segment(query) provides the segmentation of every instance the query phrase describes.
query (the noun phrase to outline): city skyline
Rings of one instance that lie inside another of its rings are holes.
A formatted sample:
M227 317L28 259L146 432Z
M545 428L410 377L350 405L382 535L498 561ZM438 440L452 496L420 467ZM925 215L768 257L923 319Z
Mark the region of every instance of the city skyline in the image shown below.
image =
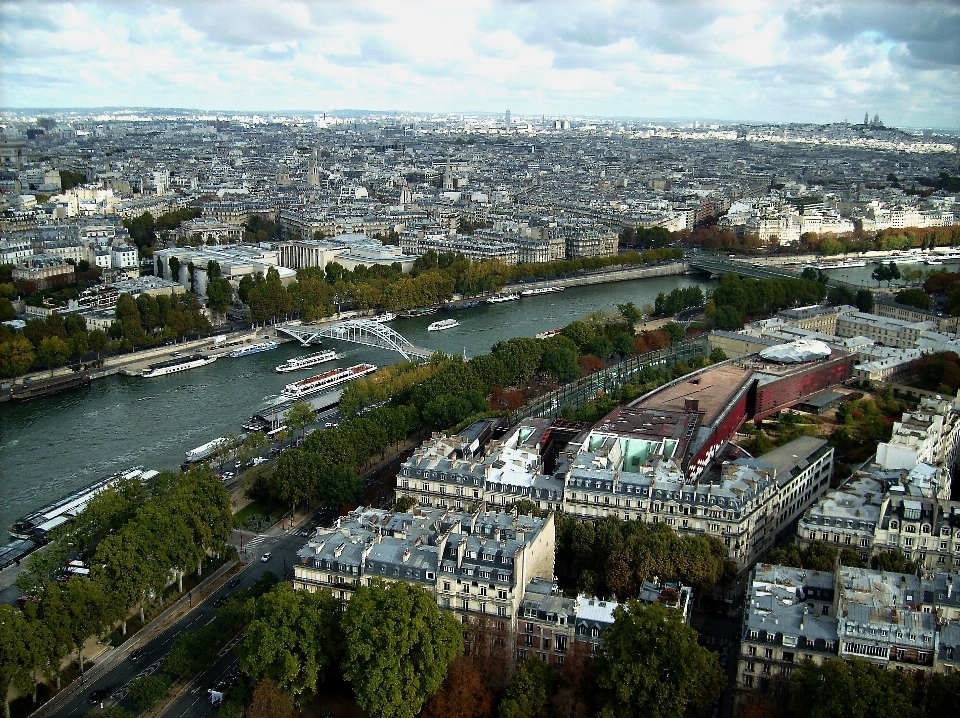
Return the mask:
M960 82L960 7L948 2L738 3L732 8L710 3L588 3L492 2L450 6L431 2L391 3L278 2L274 3L166 2L37 4L4 2L0 4L0 103L5 108L185 107L224 112L332 111L351 108L386 112L511 112L515 118L529 115L708 119L733 122L860 122L864 113L878 114L887 126L960 128Z

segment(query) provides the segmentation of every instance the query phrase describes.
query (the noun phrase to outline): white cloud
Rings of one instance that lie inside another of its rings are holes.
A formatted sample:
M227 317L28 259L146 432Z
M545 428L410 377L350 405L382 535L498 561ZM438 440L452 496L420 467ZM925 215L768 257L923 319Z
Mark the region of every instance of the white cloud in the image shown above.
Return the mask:
M723 3L688 0L608 0L604 2L437 2L433 0L350 2L177 0L165 2L0 2L0 105L7 107L139 105L261 110L358 108L439 111L512 109L514 113L692 116L739 120L836 121L878 111L891 124L960 127L960 8L948 2L810 2L806 0Z

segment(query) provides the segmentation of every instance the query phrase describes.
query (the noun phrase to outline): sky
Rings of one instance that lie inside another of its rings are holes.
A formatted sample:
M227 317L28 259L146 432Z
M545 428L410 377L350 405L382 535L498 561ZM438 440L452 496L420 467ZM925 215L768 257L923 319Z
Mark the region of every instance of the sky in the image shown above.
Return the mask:
M0 0L0 107L176 107L215 111L331 111L341 109L420 112L502 112L511 108L513 116L679 118L767 122L859 122L877 112L887 126L960 128L960 1L782 0L581 0L577 2L524 0L395 0L374 2L202 0L68 2Z

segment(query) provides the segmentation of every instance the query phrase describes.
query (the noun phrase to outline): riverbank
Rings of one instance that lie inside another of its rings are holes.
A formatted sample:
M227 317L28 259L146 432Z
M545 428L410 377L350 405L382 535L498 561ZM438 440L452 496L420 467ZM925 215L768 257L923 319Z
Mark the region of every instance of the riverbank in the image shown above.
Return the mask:
M550 287L570 287L596 285L640 279L690 274L691 270L685 261L673 261L655 265L593 270L572 276L554 278L508 285L511 292ZM180 341L173 344L139 350L126 354L104 357L102 366L88 373L92 379L99 379L119 373L137 373L154 361L173 358L174 351L179 355L208 347L212 341L209 336L201 339ZM72 367L64 366L56 369L34 372L8 381L0 391L0 402L10 401L12 388L38 380L74 374ZM252 340L261 334L269 334L271 338L282 342L290 339L268 328L248 330L227 335L227 343ZM346 311L316 322L321 325L370 314L368 312ZM227 352L214 349L210 354L222 354ZM495 293L486 293L475 298L485 298Z

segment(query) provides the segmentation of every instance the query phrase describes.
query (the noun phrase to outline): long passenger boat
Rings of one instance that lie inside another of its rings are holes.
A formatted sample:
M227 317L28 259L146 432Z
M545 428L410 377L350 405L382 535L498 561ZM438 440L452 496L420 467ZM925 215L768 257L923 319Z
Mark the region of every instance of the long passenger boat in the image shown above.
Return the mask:
M377 367L371 364L361 363L348 368L333 370L289 384L281 392L281 396L288 399L298 399L327 390L342 383L361 377L376 371Z
M145 484L160 473L154 470L145 470L141 467L135 467L123 472L116 473L101 479L54 502L16 521L8 530L10 536L16 539L27 539L43 544L51 531L75 518L86 506L95 495L123 479L138 479Z
M141 372L140 376L150 378L162 376L183 371L213 363L218 357L214 355L202 356L204 355L190 355L171 360L149 365L148 368Z
M289 359L283 364L276 367L275 371L279 373L286 373L304 369L336 359L338 356L336 351L328 350L312 354Z

